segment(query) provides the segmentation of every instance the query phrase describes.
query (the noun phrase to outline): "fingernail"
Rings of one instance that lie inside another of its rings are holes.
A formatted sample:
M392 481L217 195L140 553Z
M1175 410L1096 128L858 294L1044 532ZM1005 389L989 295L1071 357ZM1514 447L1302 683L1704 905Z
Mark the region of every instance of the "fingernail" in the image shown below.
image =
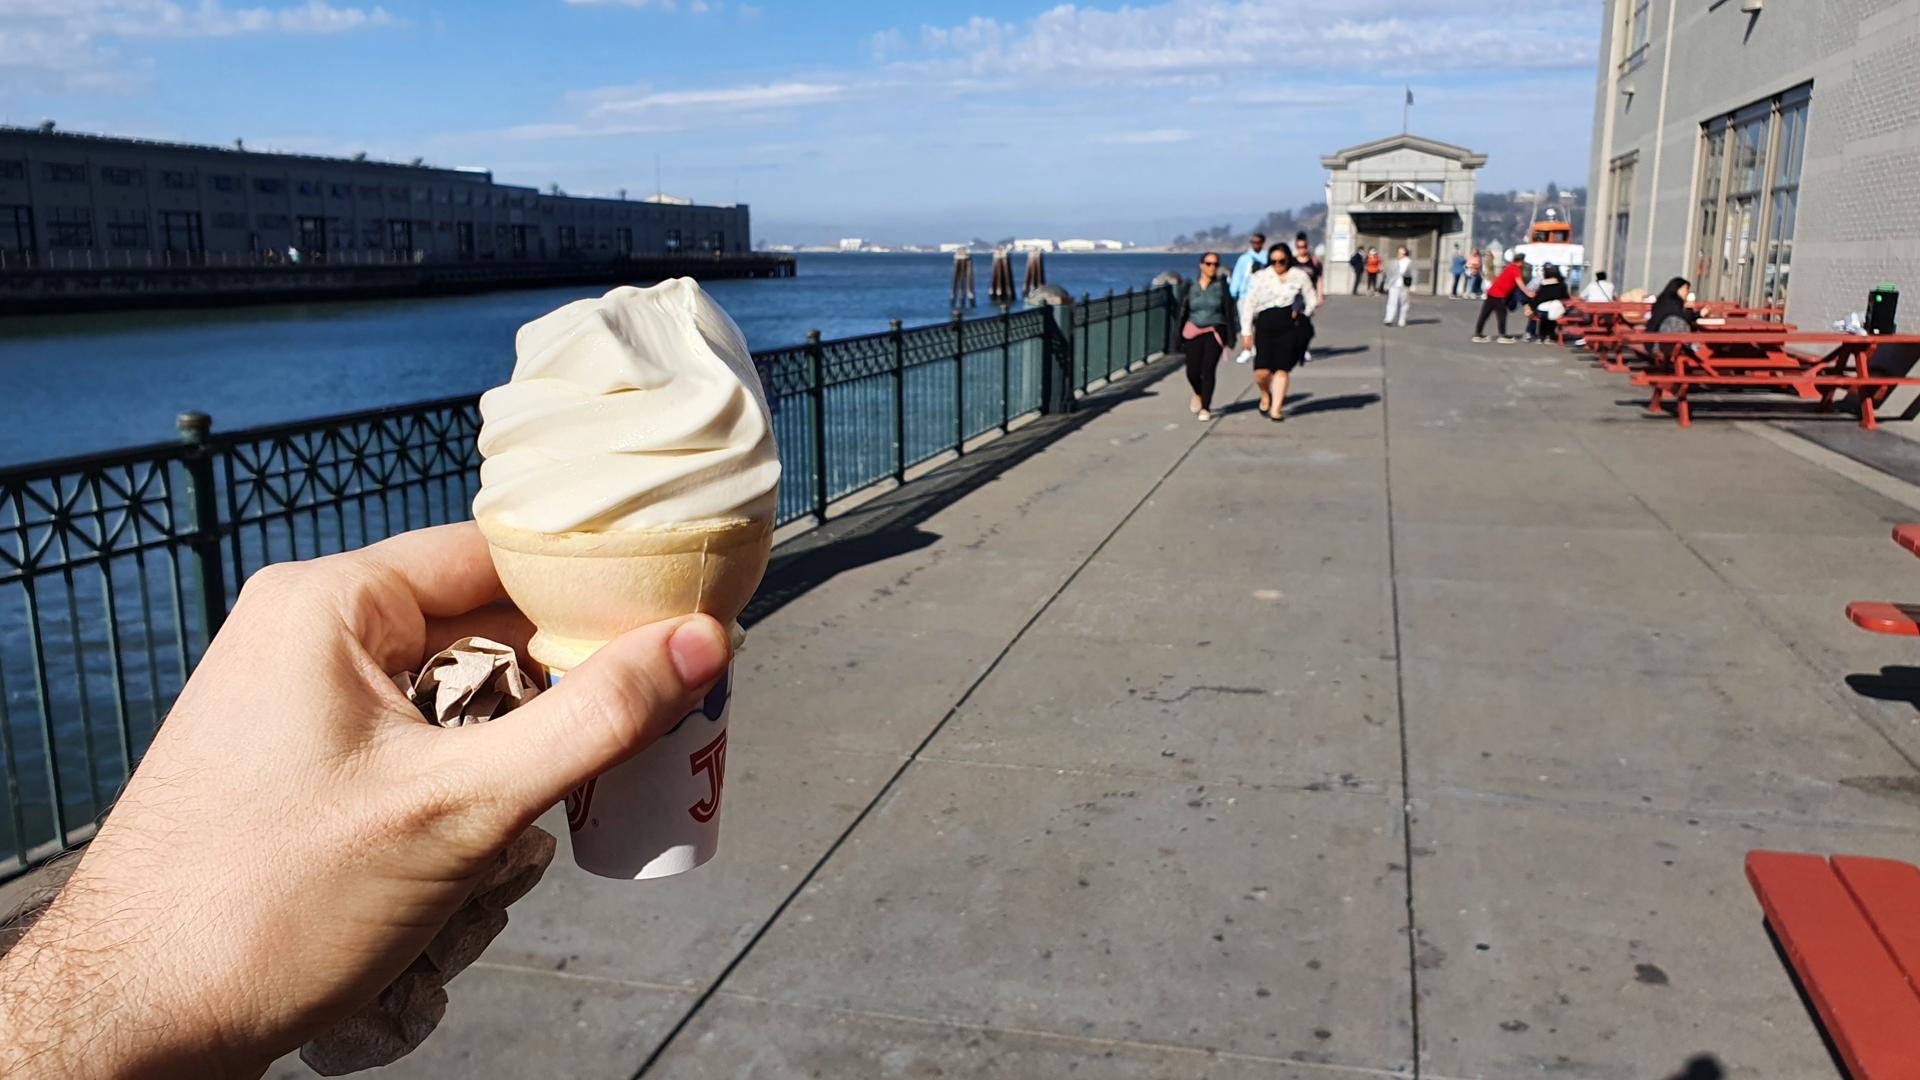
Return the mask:
M728 661L728 643L726 633L716 620L704 615L692 617L674 630L667 643L673 666L684 687L689 690L704 686L718 678Z

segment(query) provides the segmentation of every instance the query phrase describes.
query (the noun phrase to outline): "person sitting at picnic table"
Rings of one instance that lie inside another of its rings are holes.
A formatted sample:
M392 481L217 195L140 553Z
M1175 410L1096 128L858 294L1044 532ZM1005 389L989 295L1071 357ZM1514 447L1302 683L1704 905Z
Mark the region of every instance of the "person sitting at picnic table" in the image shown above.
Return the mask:
M1606 271L1598 271L1593 279L1581 292L1579 298L1585 303L1611 303L1617 299L1616 291Z
M1553 339L1559 319L1565 315L1565 305L1570 293L1560 269L1555 265L1547 264L1542 272L1542 282L1532 295L1529 307L1531 313L1529 335L1530 341L1549 341Z
M1690 282L1681 277L1675 277L1665 286L1652 305L1645 324L1645 330L1657 333L1689 333L1695 331L1697 321L1704 312L1697 312L1688 306L1691 288Z

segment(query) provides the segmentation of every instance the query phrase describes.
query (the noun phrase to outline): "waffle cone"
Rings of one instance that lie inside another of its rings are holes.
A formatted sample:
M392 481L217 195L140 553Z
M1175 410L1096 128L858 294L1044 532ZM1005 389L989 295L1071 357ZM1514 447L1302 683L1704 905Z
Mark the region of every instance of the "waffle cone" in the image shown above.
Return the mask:
M665 619L702 611L731 627L757 588L767 566L772 537L771 521L741 519L657 529L602 532L541 533L483 519L479 523L507 594L537 628L528 652L550 670L569 671L606 642L626 631Z

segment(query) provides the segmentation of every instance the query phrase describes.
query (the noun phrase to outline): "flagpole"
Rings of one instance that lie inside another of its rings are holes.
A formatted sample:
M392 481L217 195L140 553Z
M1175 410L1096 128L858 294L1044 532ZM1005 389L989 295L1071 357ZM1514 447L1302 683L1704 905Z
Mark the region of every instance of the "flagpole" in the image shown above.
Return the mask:
M1409 85L1406 89L1403 105L1403 135L1410 133L1410 107L1412 103L1412 95Z

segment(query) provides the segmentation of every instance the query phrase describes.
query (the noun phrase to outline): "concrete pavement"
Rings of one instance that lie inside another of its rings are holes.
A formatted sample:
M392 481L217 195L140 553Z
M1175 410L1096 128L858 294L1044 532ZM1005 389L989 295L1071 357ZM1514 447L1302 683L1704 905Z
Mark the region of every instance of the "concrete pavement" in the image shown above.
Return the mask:
M1039 423L782 549L741 662L722 857L697 873L644 887L590 879L560 860L483 960L452 985L448 1020L393 1076L1273 1078L1668 1077L1706 1054L1734 1078L1829 1076L1826 1053L1769 944L1741 871L1744 851L1764 846L1920 858L1920 671L1910 644L1855 631L1843 603L1920 594L1920 570L1886 535L1912 508L1734 425L1702 417L1690 431L1638 415L1629 386L1554 348L1468 344L1468 305L1421 299L1412 327L1381 329L1376 302L1339 299L1320 317L1320 359L1297 374L1295 418L1275 426L1239 404L1198 425L1171 366L1129 377L1075 417ZM1247 370L1227 364L1222 383L1237 392Z

